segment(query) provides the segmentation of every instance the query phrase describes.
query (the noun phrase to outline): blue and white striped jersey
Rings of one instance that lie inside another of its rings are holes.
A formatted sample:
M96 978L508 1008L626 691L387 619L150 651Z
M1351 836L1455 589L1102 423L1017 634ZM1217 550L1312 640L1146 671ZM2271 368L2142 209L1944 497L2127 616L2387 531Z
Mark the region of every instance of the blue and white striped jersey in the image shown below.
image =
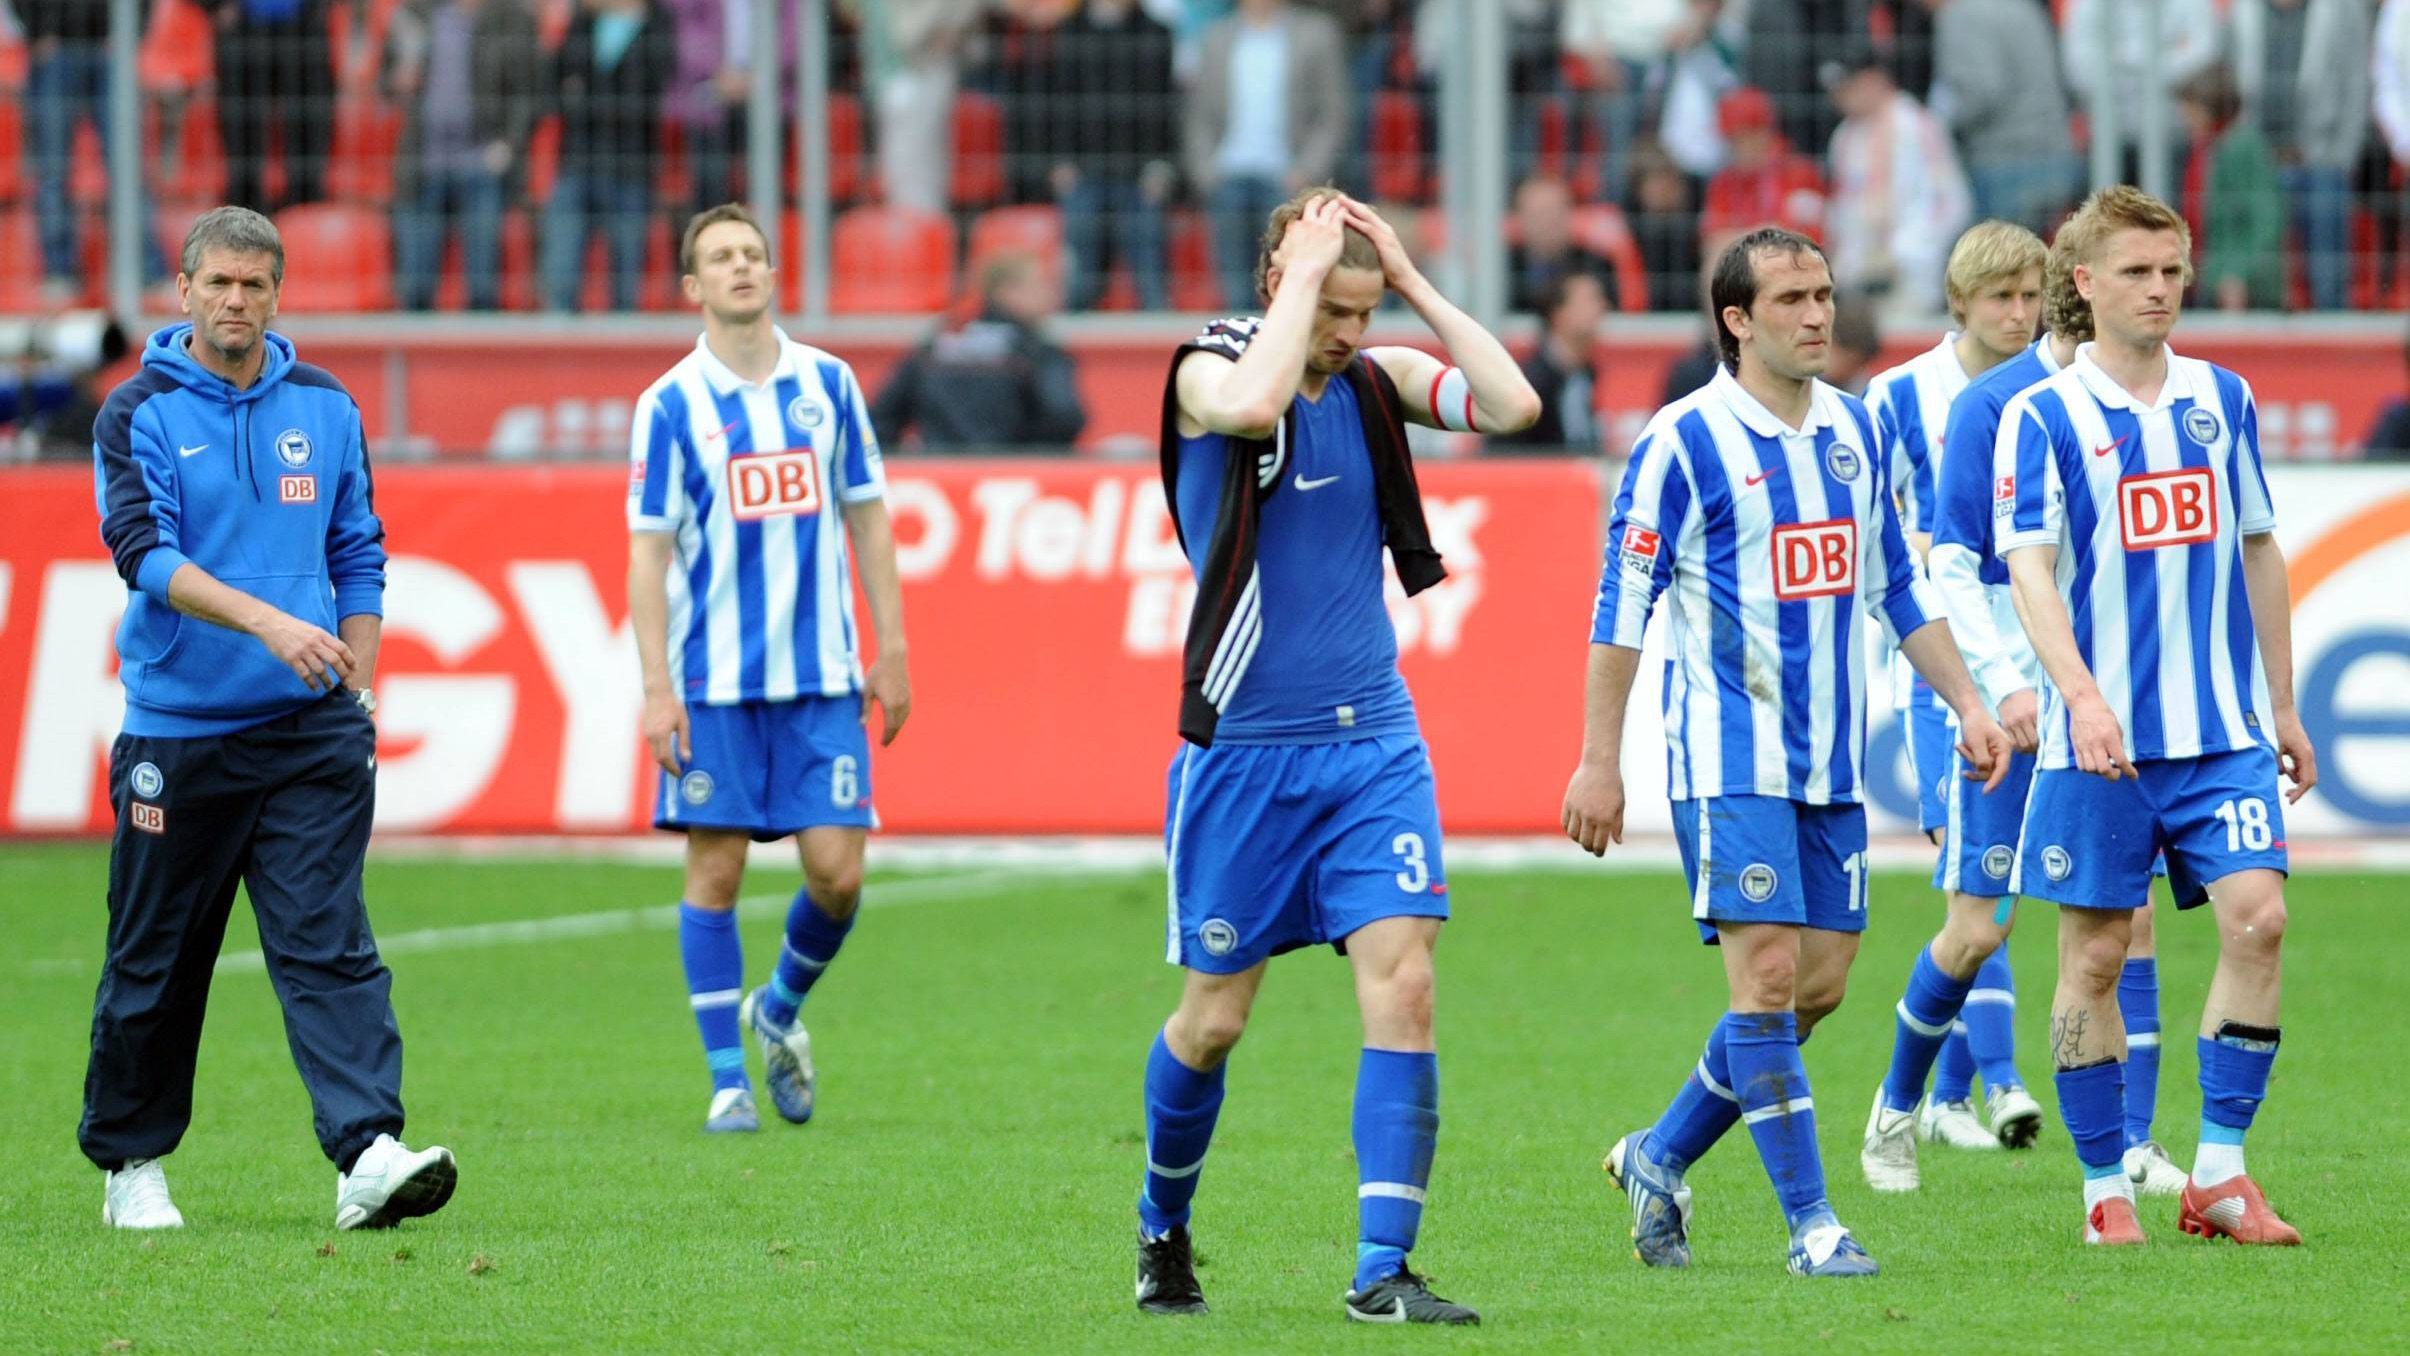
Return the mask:
M761 384L745 383L701 342L642 395L634 412L628 518L631 530L673 533L677 542L668 579L670 668L686 699L713 705L852 694L862 685L847 535L840 507L884 496L882 459L858 382L847 363L779 333L779 366Z
M2242 565L2241 537L2273 531L2275 518L2261 462L2254 399L2242 378L2206 362L2168 354L2168 374L2155 405L2142 405L2097 365L2087 344L2067 369L2018 395L2007 408L1995 447L1994 510L2000 555L2041 546L2058 547L2056 574L2081 657L2125 732L2127 755L2134 761L2189 758L2265 744L2260 715L2268 703ZM2044 709L2040 767L2070 767L2069 714L2055 696Z
M1888 446L1861 402L1819 382L1803 429L1793 431L1746 392L1728 370L1720 370L1708 385L1659 412L1643 432L1617 497L1593 621L1592 642L1638 648L1655 599L1670 589L1671 641L1665 695L1670 794L1676 801L1720 795L1766 795L1813 804L1854 803L1862 798L1867 674L1860 605L1873 613L1894 642L1940 615L1904 541L1892 497Z
M1875 377L1867 388L1866 405L1891 447L1894 494L1901 504L1903 532L1933 534L1938 520L1938 491L1947 413L1970 380L1954 348L1960 333L1952 331L1934 348ZM1904 656L1893 650L1886 652L1895 710L1912 706L1939 708L1942 704L1928 686L1920 682Z
M2018 356L1978 376L1951 406L1945 430L1945 448L1937 492L1938 512L1926 570L1943 607L1962 656L1987 704L1995 712L2007 697L2025 688L2041 692L2047 681L2015 610L2007 570L1994 551L1993 454L2005 408L2018 394L2059 371L2047 335Z

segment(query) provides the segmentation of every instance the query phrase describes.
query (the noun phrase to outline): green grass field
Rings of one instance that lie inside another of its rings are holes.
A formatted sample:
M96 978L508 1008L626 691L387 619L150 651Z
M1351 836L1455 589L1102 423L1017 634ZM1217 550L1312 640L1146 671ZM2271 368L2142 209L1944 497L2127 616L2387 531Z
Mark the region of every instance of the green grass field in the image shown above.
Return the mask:
M2150 1248L2104 1256L2080 1248L2076 1171L2055 1118L2036 1152L1974 1156L1929 1149L1922 1196L1875 1200L1857 1176L1855 1143L1890 1044L1892 1001L1937 907L1913 875L1882 876L1853 996L1808 1050L1834 1202L1886 1269L1872 1282L1808 1282L1782 1274L1782 1226L1750 1143L1736 1134L1695 1170L1697 1269L1656 1275L1630 1258L1622 1209L1596 1165L1610 1139L1656 1115L1723 1005L1719 968L1695 944L1671 875L1457 874L1441 961L1442 1143L1418 1266L1486 1316L1479 1331L1389 1331L1346 1325L1337 1302L1352 1263L1355 1182L1346 1126L1358 1037L1343 962L1317 951L1278 962L1241 1050L1195 1218L1211 1317L1152 1320L1130 1305L1132 1203L1143 1158L1139 1079L1145 1045L1173 999L1159 875L881 880L843 958L806 1008L823 1077L817 1122L725 1139L697 1133L708 1091L669 930L658 908L534 943L500 929L428 946L419 931L656 906L676 898L674 871L613 865L373 863L371 905L397 974L413 1142L446 1142L460 1154L462 1188L444 1213L380 1235L332 1230L333 1169L319 1155L265 975L238 959L220 973L203 1049L195 1126L167 1167L188 1227L171 1235L121 1236L99 1225L100 1180L73 1143L103 918L104 854L87 846L0 851L0 1352L1263 1350L1832 1350L2405 1349L2399 1205L2410 1192L2410 1084L2363 1074L2410 1065L2397 983L2406 877L2310 877L2294 883L2285 1053L2251 1147L2255 1172L2310 1246L2248 1253L2179 1236L2171 1202L2145 1202ZM2188 1162L2198 1110L2191 1042L2213 941L2202 917L2162 931L2169 1035L2161 1137ZM2026 1072L2050 1103L2039 1051L2051 965L2045 914L2017 938ZM745 914L749 975L768 963L780 909L768 901ZM792 890L792 858L763 852L749 893ZM239 909L228 953L257 945Z

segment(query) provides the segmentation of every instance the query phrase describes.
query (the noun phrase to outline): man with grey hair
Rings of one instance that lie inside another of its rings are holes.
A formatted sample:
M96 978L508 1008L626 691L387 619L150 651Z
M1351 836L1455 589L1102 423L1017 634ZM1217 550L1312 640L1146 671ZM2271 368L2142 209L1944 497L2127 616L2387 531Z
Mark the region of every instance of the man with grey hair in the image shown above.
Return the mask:
M284 251L274 225L254 211L229 205L202 215L184 241L177 287L188 321L159 330L144 346L141 370L111 393L93 430L101 534L133 596L116 636L127 703L108 783L116 822L110 862L108 947L97 994L79 1145L106 1174L103 1223L127 1229L180 1227L160 1165L189 1127L196 1054L210 983L237 884L246 886L322 1148L338 1167L336 1227L377 1229L442 1207L457 1179L451 1152L402 1145L401 1042L389 998L391 982L368 926L361 881L375 792L374 675L386 564L357 405L332 374L297 361L291 341L269 331L283 277Z

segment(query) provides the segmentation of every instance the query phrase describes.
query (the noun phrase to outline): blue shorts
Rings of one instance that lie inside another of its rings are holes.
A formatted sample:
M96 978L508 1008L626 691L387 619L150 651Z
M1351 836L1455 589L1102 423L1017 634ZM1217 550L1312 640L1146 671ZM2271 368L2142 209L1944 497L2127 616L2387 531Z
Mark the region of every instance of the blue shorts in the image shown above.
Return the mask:
M2036 772L2012 890L2039 899L2079 908L2130 910L2149 902L2154 858L2164 851L2171 890L2179 908L2192 908L2207 900L2206 886L2238 871L2261 868L2289 872L2276 758L2267 748L2258 747L2189 759L2145 761L2137 765L2140 779L2107 780L2071 767Z
M1166 826L1169 884L1168 961L1209 974L1241 973L1273 955L1319 943L1337 944L1367 924L1393 916L1448 917L1434 777L1425 744L1418 734L1394 734L1338 742L1292 745L1183 745L1169 767Z
M1932 880L1935 889L1994 899L2010 896L2017 849L2036 762L2033 754L2015 753L2000 785L1987 793L1982 782L1964 778L1965 764L1953 746L1942 770L1946 815L1941 849Z
M1950 710L1928 696L1902 712L1906 728L1911 777L1918 790L1918 832L1928 835L1947 826L1955 765L1955 737Z
M1727 795L1672 803L1673 821L1702 941L1717 943L1716 923L1777 923L1843 932L1863 932L1867 922L1867 834L1863 806L1854 803L1819 806L1769 796Z
M673 830L705 828L748 832L756 841L769 841L820 825L875 828L868 743L859 699L851 696L689 706L692 752L682 776L658 775L654 827Z

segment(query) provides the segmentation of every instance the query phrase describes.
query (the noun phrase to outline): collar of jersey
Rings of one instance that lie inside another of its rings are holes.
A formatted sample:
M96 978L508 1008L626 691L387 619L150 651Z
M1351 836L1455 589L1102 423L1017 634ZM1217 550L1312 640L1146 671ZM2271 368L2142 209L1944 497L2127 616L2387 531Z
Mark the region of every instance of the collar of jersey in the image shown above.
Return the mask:
M1834 416L1821 381L1812 383L1810 408L1802 426L1794 430L1766 408L1740 384L1731 370L1720 365L1710 385L1746 427L1760 436L1775 438L1805 436L1833 423Z
M706 381L716 394L722 395L756 386L742 379L709 349L707 336L698 336L696 343L697 362ZM796 368L795 350L798 346L780 329L774 329L779 347L780 357L771 374L759 386L768 387L781 376L788 374Z
M2137 413L2149 413L2166 410L2177 401L2193 394L2190 373L2185 363L2171 348L2167 350L2168 372L2155 405L2143 404L2124 388L2094 360L2094 343L2087 342L2078 346L2074 360L2067 370L2072 371L2100 404Z

